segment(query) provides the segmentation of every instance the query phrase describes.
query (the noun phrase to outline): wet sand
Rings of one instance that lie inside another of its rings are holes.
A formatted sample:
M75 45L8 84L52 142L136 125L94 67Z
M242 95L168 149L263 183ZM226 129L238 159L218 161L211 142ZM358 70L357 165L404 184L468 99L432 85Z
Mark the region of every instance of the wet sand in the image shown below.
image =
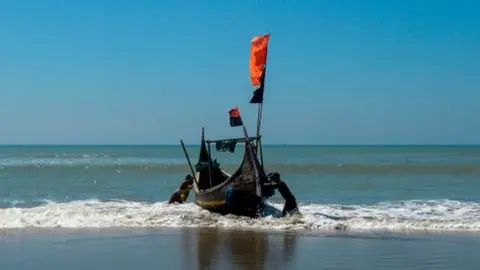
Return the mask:
M53 269L193 269L360 269L364 270L381 269L478 269L479 264L480 236L466 233L366 233L334 231L316 232L279 232L193 228L180 229L94 229L39 229L3 230L0 234L0 270Z

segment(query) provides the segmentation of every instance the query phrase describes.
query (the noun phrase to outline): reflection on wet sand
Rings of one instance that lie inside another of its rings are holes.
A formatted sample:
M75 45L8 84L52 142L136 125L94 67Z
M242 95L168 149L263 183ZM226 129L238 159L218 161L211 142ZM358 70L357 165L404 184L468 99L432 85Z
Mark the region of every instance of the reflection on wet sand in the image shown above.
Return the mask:
M284 268L281 266L290 262L295 254L296 242L296 234L291 232L271 233L259 231L233 230L222 230L214 228L205 228L203 229L189 229L186 233L190 237L195 237L194 241L185 239L184 244L196 242L196 250L192 251L192 246L184 248L191 250L196 260L196 269L231 269L226 265L218 265L219 262L228 262L237 269L253 270L254 269L265 269L266 265L270 268Z

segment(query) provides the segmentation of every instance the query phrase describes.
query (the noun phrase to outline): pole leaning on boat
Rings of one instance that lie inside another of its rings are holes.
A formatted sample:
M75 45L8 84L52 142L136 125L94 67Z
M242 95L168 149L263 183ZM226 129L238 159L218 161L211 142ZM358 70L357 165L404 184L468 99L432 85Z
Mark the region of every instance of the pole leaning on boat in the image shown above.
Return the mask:
M182 139L180 140L182 148L186 158L191 172L196 185L198 186L198 181L195 172L192 167L190 159L185 146L183 141Z

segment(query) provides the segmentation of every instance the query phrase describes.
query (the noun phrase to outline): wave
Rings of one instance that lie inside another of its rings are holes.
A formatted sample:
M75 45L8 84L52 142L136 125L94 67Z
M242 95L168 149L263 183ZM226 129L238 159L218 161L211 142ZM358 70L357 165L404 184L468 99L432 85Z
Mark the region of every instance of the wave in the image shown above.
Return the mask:
M126 159L106 160L102 162L97 161L93 162L86 160L67 160L63 159L59 160L44 160L18 161L0 162L0 170L23 171L52 168L59 169L90 170L88 169L105 170L119 169L126 170L147 170L168 173L179 173L189 171L189 167L183 160L169 159ZM265 165L267 170L271 171L294 172L311 172L334 173L421 173L425 172L446 173L480 173L480 165L476 164L338 164L292 163L267 163ZM222 167L228 171L235 170L239 164L234 164L222 163Z
M303 215L283 218L279 218L267 213L265 217L254 219L229 215L223 216L204 210L192 203L170 205L165 202L151 203L121 200L115 201L103 201L93 199L80 201L62 202L47 201L43 205L28 208L16 206L0 209L0 229L27 228L97 228L130 227L213 227L250 229L289 230L308 230L312 231L329 229L402 231L409 230L438 231L480 231L480 203L448 200L420 200L389 202L367 205L304 204L298 206ZM281 209L282 205L269 202L269 206Z

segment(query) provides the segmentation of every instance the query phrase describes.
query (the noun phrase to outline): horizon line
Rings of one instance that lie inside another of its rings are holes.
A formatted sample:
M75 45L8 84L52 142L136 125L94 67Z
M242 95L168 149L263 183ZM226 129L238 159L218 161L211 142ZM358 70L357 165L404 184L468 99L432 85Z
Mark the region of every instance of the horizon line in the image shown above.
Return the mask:
M401 146L406 147L410 146L417 147L426 146L433 147L431 146L444 147L456 147L460 146L475 147L480 146L480 144L424 144L406 143L380 144L382 143L374 144L323 144L315 143L311 144L287 143L272 143L268 144L263 144L263 146L299 146L332 147L386 147L386 146L390 147ZM78 143L80 144L57 144L0 144L0 147L12 147L19 146L26 147L30 146L35 147L47 147L51 146L55 147L66 146L73 147L106 146L129 147L133 146L140 147L176 146L180 146L180 143L153 144L143 144L133 143L129 144L125 143L121 144L102 144L98 143L86 144ZM184 144L187 146L199 146L202 144ZM243 143L238 143L241 145Z

